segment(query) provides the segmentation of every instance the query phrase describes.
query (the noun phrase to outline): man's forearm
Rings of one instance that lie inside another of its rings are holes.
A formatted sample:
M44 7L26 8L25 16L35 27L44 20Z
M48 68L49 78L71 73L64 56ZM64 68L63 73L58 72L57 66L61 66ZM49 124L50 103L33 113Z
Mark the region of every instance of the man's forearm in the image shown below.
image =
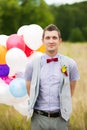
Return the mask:
M30 96L30 81L26 81L26 87L28 95Z
M75 90L76 82L77 81L71 81L70 84L71 92L71 96L73 96Z

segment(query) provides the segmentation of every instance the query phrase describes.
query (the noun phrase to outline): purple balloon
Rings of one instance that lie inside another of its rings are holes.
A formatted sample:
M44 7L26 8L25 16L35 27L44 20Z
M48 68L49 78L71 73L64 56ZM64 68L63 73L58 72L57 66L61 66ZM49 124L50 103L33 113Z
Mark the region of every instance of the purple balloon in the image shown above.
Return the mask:
M9 67L7 64L0 64L0 77L8 76L10 68Z

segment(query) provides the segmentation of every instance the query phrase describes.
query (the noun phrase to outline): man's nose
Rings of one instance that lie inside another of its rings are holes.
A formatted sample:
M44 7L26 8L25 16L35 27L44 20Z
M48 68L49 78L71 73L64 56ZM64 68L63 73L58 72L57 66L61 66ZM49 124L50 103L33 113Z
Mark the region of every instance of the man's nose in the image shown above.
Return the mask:
M53 43L53 38L51 38L49 39L50 43Z

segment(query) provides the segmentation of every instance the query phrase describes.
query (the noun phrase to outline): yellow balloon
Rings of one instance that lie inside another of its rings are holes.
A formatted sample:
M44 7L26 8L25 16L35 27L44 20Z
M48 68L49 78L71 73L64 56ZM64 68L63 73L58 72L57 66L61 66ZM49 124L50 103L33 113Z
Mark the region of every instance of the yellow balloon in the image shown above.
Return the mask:
M1 45L0 46L0 64L6 64L6 60L5 59L7 50L5 46Z
M36 51L44 53L45 51L45 46L43 45L38 49Z

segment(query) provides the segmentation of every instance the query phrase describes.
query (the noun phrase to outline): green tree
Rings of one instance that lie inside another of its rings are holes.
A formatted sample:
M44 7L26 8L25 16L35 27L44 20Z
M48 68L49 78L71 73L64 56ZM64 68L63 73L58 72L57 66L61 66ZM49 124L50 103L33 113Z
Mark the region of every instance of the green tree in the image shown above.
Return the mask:
M58 7L53 6L55 7L51 7L51 9L52 13L54 9L55 14L54 12L55 18L55 24L60 28L63 40L67 40L71 30L74 26L75 25L75 21L74 16L72 12L72 8L68 5L62 5Z
M15 33L18 27L18 21L20 18L20 14L19 16L20 12L20 8L17 0L8 0L10 1L5 0L1 0L0 3L0 10L1 10L0 14L0 18L2 22L1 21L0 34L2 33L7 34L13 33L11 32Z
M75 42L79 42L77 41L81 42L84 41L84 37L82 32L81 32L80 28L76 27L78 28L74 28L72 29L69 37L69 41Z
M85 38L85 41L87 41L87 26L84 26L82 29L83 34Z
M87 35L86 37L87 31L85 28L87 27L87 12L86 14L87 10L87 2L79 2L81 3L77 3L70 5L67 4L59 6L51 5L50 8L52 14L54 14L54 23L60 28L62 35L62 37L64 41L68 40L72 29L74 28L78 28L76 27L80 28L81 32L83 33L85 38L84 37L84 41L86 39L87 41Z
M50 12L49 6L43 1L45 0L36 0L38 1L34 0L33 1L27 0L27 1L24 5L24 3L21 5L22 11L20 15L21 15L20 23L21 25L26 24L34 24L32 23L38 24L43 27L49 24L49 23L53 23L54 22L54 18L52 14Z
M5 34L10 35L8 34L16 33L19 27L23 25L36 24L37 24L43 27L49 24L49 23L53 23L54 22L54 18L52 14L50 12L49 6L46 4L44 0L8 0L10 1L4 0L0 0L0 34Z

